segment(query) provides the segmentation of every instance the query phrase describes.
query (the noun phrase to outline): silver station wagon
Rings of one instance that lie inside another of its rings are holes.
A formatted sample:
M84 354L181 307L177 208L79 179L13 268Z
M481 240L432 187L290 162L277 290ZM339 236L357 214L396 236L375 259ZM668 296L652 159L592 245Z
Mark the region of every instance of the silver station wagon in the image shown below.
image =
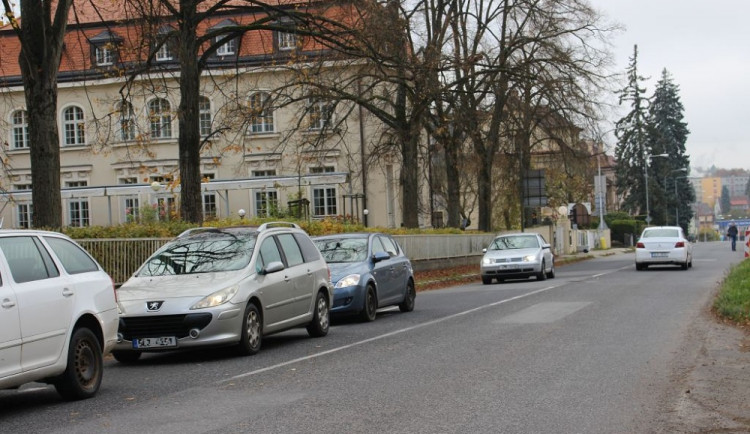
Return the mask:
M302 326L315 338L328 333L332 292L328 266L306 233L296 225L288 223L267 223L258 227L198 228L186 232L156 251L125 284L117 290L120 313L118 342L112 355L120 362L133 362L146 352L221 345L235 346L240 354L249 355L259 351L263 336Z

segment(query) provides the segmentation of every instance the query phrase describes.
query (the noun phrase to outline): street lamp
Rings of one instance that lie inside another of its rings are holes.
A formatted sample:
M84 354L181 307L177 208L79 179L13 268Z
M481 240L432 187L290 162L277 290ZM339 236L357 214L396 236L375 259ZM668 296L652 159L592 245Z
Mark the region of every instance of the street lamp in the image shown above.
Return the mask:
M675 183L675 201L677 201L677 191L676 180L684 177L685 176L679 177L672 177L665 175L664 178L664 186L665 200L667 199L668 193L668 179L673 179ZM685 167L673 170L669 173L681 172L686 173L689 169ZM668 224L668 200L666 205L665 203L665 224ZM679 225L678 221L676 221L675 226Z
M645 175L645 188L646 210L646 221L647 225L650 225L651 220L649 204L649 192L648 179L649 181L648 172L648 167L650 163L651 158L655 158L660 157L664 158L670 155L663 153L654 155L646 154L644 155L645 159L644 171Z

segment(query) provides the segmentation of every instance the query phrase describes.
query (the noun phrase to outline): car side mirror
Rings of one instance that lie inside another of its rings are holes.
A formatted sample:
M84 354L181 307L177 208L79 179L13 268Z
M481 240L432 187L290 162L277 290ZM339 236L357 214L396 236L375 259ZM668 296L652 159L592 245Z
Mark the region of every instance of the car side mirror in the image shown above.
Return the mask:
M282 262L278 261L273 261L263 268L260 273L261 275L265 275L273 273L278 272L284 269L284 265Z
M487 248L483 248L482 251L484 253L488 252L487 251Z
M545 249L550 249L551 247L551 245L547 243L546 243L542 245L542 248Z
M377 252L373 254L372 258L375 263L385 260L390 259L390 255L386 252Z

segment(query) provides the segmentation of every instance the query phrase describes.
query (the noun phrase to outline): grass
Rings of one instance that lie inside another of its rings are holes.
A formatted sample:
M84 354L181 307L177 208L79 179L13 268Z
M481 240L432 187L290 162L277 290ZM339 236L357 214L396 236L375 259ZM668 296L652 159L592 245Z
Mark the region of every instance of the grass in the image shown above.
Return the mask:
M718 295L714 303L714 309L717 314L736 323L746 325L750 324L750 260L745 260L740 263L732 267L720 290Z

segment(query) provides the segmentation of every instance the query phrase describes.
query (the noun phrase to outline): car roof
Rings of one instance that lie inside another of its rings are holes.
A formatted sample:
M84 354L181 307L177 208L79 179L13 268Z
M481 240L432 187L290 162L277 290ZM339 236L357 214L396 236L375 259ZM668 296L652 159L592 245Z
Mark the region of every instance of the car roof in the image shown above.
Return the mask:
M200 227L188 229L177 236L178 239L193 236L200 234L212 233L221 234L235 234L239 233L243 234L267 232L268 231L286 231L295 230L300 232L304 232L297 224L288 222L269 222L256 226L251 226L247 225L239 226L215 227Z
M0 236L7 236L30 235L48 235L59 236L69 238L68 236L59 232L45 230L33 229L0 229Z
M368 237L372 235L385 235L378 232L352 232L354 233L331 234L312 237L312 239L333 239L354 238L364 238Z

